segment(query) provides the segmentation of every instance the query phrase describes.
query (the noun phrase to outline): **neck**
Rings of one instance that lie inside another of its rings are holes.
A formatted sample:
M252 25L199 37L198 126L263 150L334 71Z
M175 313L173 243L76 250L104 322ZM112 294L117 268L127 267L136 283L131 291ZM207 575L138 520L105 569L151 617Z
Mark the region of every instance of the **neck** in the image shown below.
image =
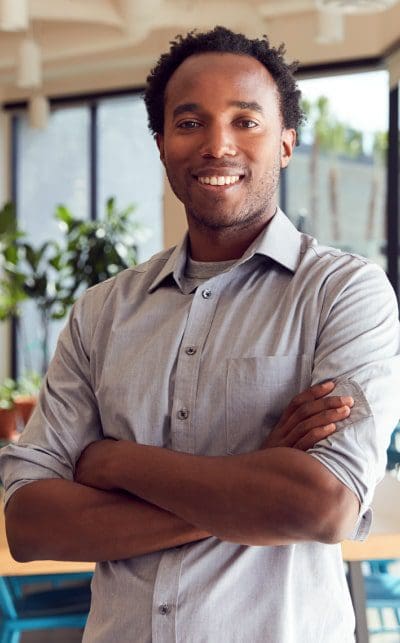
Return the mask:
M210 229L189 218L188 222L191 258L197 261L211 262L220 261L225 261L239 259L271 220L272 216L267 220L263 220L247 228L239 229L234 227L230 228Z

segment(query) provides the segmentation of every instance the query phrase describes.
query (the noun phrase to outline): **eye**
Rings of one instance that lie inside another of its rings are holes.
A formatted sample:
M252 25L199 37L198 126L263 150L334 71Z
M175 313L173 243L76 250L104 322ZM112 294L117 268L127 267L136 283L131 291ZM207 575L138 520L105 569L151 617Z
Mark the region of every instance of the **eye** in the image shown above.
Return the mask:
M195 129L199 127L200 127L200 123L198 121L192 120L186 120L177 124L177 127L181 129Z
M250 129L254 128L258 126L258 123L256 121L249 119L239 119L241 120L237 121L237 125L242 128L249 129Z

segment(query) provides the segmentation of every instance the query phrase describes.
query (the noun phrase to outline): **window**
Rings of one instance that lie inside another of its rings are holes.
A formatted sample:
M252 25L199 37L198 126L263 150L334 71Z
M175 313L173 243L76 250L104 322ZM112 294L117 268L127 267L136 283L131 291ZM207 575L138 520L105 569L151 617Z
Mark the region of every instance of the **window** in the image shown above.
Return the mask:
M26 232L29 243L37 246L48 240L60 239L60 229L53 217L57 204L65 204L74 215L81 218L102 216L107 198L115 195L117 206L122 209L135 203L134 219L143 223L143 232L138 249L139 260L143 261L162 248L162 225L163 174L156 145L147 129L147 119L143 102L137 93L121 97L92 100L87 103L62 103L52 111L46 130L34 130L29 127L25 113L20 111L15 118L16 125L13 143L16 161L14 181L16 188L14 197L20 226ZM30 301L23 305L23 312L17 325L16 344L15 375L27 370L42 371L43 345L43 327L34 303ZM53 354L58 334L66 321L50 322L49 353Z
M286 212L297 226L316 237L322 243L361 254L387 268L386 245L386 169L389 79L386 71L369 72L309 79L299 81L307 122L302 131L299 145L287 171L286 184Z
M36 247L51 239L60 240L60 229L53 217L56 206L61 203L66 204L78 216L83 217L88 216L89 196L89 110L85 107L68 107L53 111L46 130L36 130L30 128L25 115L19 115L16 136L17 210L20 228L27 233L27 241ZM18 372L42 370L44 328L34 302L28 300L23 306L23 311L18 323L17 344L17 364ZM51 322L49 342L50 350L54 349L57 337L65 321Z
M162 212L163 186L163 172L156 144L147 128L147 115L143 101L139 98L124 97L119 99L108 99L100 102L98 106L98 195L97 208L98 216L101 217L106 199L111 195L116 196L117 202L123 206L133 203L135 207L134 219L143 224L143 239L139 251L139 260L143 261L161 249L163 241Z

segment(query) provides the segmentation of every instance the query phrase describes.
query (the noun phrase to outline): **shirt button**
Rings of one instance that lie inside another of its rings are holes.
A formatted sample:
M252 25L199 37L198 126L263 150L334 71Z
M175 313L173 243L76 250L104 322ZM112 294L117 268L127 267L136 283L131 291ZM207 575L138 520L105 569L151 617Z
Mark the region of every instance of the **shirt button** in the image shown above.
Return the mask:
M168 615L171 611L171 607L166 603L162 603L158 608L159 613L162 615Z
M189 415L189 411L185 408L178 410L177 415L178 419L182 420L186 420L187 419Z
M211 290L207 289L205 289L202 291L202 295L204 299L209 299L212 295L212 294Z
M185 349L186 354L190 356L194 355L197 351L197 348L192 346L190 346Z

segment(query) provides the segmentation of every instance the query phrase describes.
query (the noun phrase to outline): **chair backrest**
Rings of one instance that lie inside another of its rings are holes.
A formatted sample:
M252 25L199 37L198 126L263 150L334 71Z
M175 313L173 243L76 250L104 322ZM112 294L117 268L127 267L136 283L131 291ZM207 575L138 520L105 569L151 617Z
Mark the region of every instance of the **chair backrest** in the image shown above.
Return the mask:
M0 576L0 606L1 610L5 616L9 619L16 619L18 616L14 604L14 598L11 586L6 578Z

